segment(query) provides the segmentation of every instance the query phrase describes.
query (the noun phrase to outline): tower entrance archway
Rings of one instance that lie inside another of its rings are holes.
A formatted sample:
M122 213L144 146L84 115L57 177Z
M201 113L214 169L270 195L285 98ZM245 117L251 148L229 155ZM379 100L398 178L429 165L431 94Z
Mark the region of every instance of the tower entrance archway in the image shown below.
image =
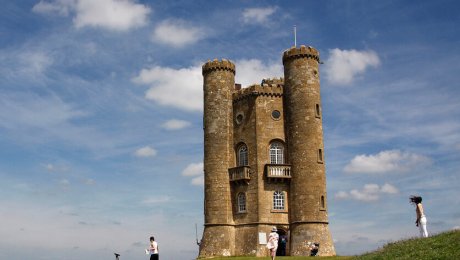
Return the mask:
M277 252L276 253L277 256L284 256L288 255L288 248L289 250L288 241L288 232L286 229L280 228L279 228L277 232L279 236Z

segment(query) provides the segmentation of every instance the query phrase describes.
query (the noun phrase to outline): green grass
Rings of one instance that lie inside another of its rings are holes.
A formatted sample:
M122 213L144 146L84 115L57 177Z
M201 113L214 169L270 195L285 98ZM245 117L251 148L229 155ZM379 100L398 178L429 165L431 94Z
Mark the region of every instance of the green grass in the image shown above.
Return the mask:
M460 231L451 231L432 236L428 238L414 238L390 243L375 251L356 256L341 256L329 257L311 258L312 259L339 260L356 260L379 259L406 259L410 260L447 259L460 259ZM219 257L217 258L212 258L212 260L269 260L269 257ZM293 257L276 257L277 260L300 260L311 259L308 257L291 256Z
M385 245L381 249L352 258L354 259L362 260L371 259L415 259L419 260L430 259L460 259L460 231L450 231L426 238L416 238L399 241Z
M350 260L354 258L352 257L348 256L344 256L324 257L315 257L317 258L306 256L288 256L280 257L282 256L277 256L275 260L303 260L307 259L336 260ZM271 258L269 257L219 257L215 258L212 258L212 260L271 260Z

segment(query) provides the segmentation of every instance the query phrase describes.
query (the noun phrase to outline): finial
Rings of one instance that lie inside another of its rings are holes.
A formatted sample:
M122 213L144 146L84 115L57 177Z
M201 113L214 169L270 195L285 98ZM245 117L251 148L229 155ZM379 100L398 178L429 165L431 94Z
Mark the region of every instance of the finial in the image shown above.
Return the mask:
M294 25L294 47L296 47L296 25Z

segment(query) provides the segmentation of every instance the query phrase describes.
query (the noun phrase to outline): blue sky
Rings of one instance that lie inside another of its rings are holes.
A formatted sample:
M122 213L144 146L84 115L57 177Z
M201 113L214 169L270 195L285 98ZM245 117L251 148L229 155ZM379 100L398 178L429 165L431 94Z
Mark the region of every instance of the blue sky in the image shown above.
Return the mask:
M120 252L123 259L145 259L143 252L149 236L154 233L159 243L163 259L192 259L198 254L195 239L195 222L201 237L203 218L203 175L202 88L201 65L209 59L228 58L236 63L236 81L246 86L265 78L282 76L281 53L294 44L293 25L297 25L297 43L314 46L320 51L323 64L320 68L330 227L338 255L348 255L375 249L389 241L416 236L415 210L407 200L411 194L423 196L429 232L449 230L460 227L460 74L460 7L457 1L147 1L122 0L26 0L22 1L1 1L0 20L0 221L0 259L113 259L113 252Z

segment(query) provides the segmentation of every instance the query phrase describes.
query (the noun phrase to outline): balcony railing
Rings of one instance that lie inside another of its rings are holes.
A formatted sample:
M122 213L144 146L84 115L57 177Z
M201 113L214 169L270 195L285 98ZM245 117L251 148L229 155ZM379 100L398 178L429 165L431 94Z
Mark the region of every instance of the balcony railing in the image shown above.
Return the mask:
M249 182L250 178L250 167L248 166L237 166L239 167L230 168L228 169L230 182Z
M267 178L271 178L290 179L291 177L291 166L286 164L266 164L266 170Z

